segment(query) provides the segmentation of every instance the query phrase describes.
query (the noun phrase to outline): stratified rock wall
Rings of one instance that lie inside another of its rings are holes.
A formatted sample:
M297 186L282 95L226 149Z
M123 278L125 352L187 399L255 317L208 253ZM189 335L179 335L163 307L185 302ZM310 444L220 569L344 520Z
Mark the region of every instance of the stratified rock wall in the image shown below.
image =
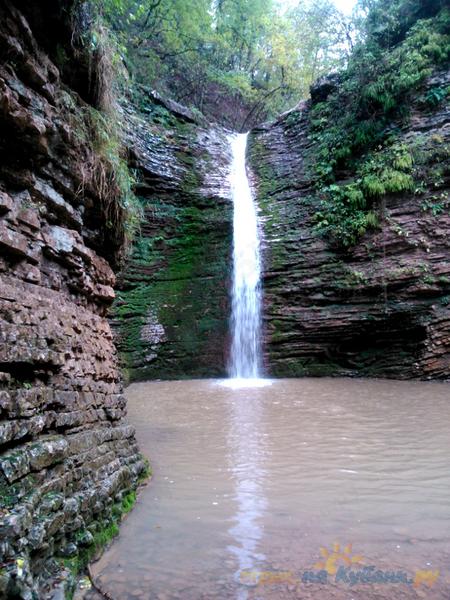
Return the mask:
M227 179L230 160L230 147L225 130L207 126L188 110L172 102L165 102L153 93L142 91L139 112L128 104L122 107L132 167L136 173L137 189L144 211L144 219L131 256L119 277L113 322L116 329L118 347L131 379L178 378L201 376L219 376L225 374L228 343L229 295L229 279L232 243L232 205L227 187Z
M258 201L260 207L264 237L264 283L265 357L267 372L279 376L350 374L401 378L448 378L450 374L450 175L448 158L443 161L442 156L450 157L450 110L448 98L433 110L414 103L409 124L404 128L400 139L407 143L420 143L429 160L417 193L387 196L378 208L381 229L366 234L356 246L346 251L337 251L317 233L315 214L321 208L305 160L311 149L309 103L304 103L272 124L253 130L250 141L252 166L257 175ZM450 85L450 73L436 73L421 92Z
M94 536L110 524L112 506L133 486L144 467L131 427L125 419L126 408L113 340L106 312L114 297L114 275L105 257L111 250L102 246L104 223L98 210L99 200L80 168L87 152L79 126L80 112L89 108L61 84L59 71L40 49L26 20L12 4L1 2L0 7L0 251L0 512L0 597L29 598L46 598L45 584L59 575L63 559L72 558L91 544Z

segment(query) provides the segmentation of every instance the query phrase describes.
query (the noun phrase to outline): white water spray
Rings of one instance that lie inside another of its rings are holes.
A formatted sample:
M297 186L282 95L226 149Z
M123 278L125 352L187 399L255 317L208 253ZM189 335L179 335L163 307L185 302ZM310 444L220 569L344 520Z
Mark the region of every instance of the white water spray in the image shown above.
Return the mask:
M232 336L231 357L229 371L230 377L237 379L256 380L260 375L261 349L260 332L261 328L260 247L256 209L247 175L245 158L248 133L231 137L233 159L231 167L230 180L234 209L233 227L234 233L233 261L232 313L231 320Z

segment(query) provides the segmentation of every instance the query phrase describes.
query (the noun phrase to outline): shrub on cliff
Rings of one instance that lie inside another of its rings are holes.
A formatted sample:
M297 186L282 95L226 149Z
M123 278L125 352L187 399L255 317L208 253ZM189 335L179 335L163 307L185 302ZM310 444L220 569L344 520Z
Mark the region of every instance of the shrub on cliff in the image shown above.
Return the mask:
M339 87L325 101L315 104L312 109L311 136L314 144L310 159L322 204L317 216L318 228L337 244L346 247L353 245L366 230L378 226L376 215L380 199L387 194L410 192L414 189L413 154L411 149L397 141L403 123L407 122L413 98L419 96L424 81L436 70L450 65L450 11L446 8L440 10L431 18L411 22L412 14L421 15L424 9L408 12L406 21L399 20L405 7L422 4L411 0L394 3L391 23L377 30L377 16L386 3L380 0L369 16L367 39L356 49L349 62L347 70L341 75ZM447 97L447 90L428 92L428 107L436 106ZM439 10L440 2L429 2L427 11ZM343 177L348 181L339 185L334 182Z
M79 132L90 149L79 167L84 185L94 187L101 202L100 210L105 224L105 245L111 249L111 259L117 262L121 260L132 240L141 220L141 206L134 193L134 178L128 167L126 149L121 139L120 126L121 119L118 111L117 98L123 86L124 71L119 48L113 35L104 25L102 17L95 3L76 2L72 9L73 46L80 63L85 65L87 81L88 104L82 112L82 117L79 122Z

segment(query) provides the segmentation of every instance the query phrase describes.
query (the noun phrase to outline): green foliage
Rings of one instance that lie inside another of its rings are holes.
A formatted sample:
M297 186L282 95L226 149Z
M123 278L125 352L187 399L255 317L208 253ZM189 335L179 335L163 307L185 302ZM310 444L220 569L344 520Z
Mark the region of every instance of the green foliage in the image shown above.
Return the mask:
M450 200L447 195L447 194L443 193L439 196L433 196L425 200L422 204L422 211L430 211L433 216L436 217L444 213L449 211L450 205Z
M430 107L430 108L434 108L441 104L447 97L450 93L450 87L434 87L427 92L422 101Z
M356 243L365 232L378 226L377 207L385 194L396 194L417 191L420 173L415 167L414 149L397 141L402 123L407 121L412 95L417 92L425 79L435 69L450 64L450 12L444 8L433 18L412 23L409 30L404 33L404 40L395 46L386 48L386 38L382 36L383 44L377 42L373 21L369 16L369 37L354 51L347 69L341 76L341 86L327 100L314 106L311 112L311 138L314 143L310 156L311 169L316 178L318 191L322 199L322 205L317 217L318 229L338 245L348 247ZM447 89L433 88L425 96L428 107L435 107L447 98ZM346 180L352 172L351 181L341 185L335 184L344 172ZM376 12L385 0L378 0L374 5ZM395 3L400 15L404 1ZM401 22L396 29L403 30Z
M359 7L367 12L367 18L364 24L364 29L368 40L375 43L381 48L389 48L394 46L403 40L407 31L419 20L434 17L441 9L445 8L449 3L445 0L359 0Z
M117 256L121 255L131 242L140 224L142 217L142 208L134 193L135 179L128 167L124 148L119 135L117 114L110 110L107 114L92 107L86 107L79 125L79 133L90 150L79 165L83 182L81 192L90 187L101 200L101 211L105 225L105 238L111 241L111 246L115 249Z
M307 97L313 79L332 69L342 66L348 52L348 40L352 27L349 19L339 12L331 0L300 0L287 11L275 0L103 0L96 5L119 39L118 46L129 71L136 80L172 96L177 100L236 128L246 128L268 116L273 116L297 103L299 96Z
M413 175L413 158L409 148L404 144L393 143L369 154L366 159L359 162L356 168L354 181L341 185L333 184L321 187L322 201L322 209L316 216L318 230L327 234L336 244L346 247L353 245L367 230L379 228L379 218L373 208L375 202L387 194L409 192L413 191L415 186Z
M128 167L127 152L122 139L120 114L117 105L117 100L123 81L123 70L120 51L115 36L106 28L99 12L89 12L87 7L75 2L72 12L72 27L73 49L82 68L87 71L82 97L86 101L81 103L67 92L61 92L60 98L61 108L69 113L73 143L79 146L79 151L73 154L80 158L73 164L79 175L80 183L78 193L95 198L94 217L102 224L103 244L111 261L119 263L141 222L141 207L134 194L135 179ZM61 69L68 67L73 63L62 48L56 48L56 59Z

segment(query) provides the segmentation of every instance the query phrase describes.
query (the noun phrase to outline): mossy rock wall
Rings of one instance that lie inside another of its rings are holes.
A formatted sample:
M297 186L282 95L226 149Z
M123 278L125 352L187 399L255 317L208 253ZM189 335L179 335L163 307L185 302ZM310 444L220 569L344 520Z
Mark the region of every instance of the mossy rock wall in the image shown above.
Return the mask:
M349 247L343 247L326 236L318 226L318 214L324 209L312 175L317 141L313 135L311 102L305 102L275 122L254 129L250 137L250 160L255 175L264 236L263 252L265 365L268 373L277 376L356 375L403 378L448 378L450 373L450 265L448 260L450 248L450 168L449 96L434 105L422 102L436 89L447 89L450 84L450 71L440 70L427 79L414 94L407 118L390 124L397 131L395 143L411 149L415 189L405 192L387 193L373 204L379 224L375 228L361 232L358 241ZM356 174L349 168L338 173L337 186L353 181ZM379 158L375 149L367 154L367 160Z
M142 90L139 100L140 112L128 105L124 109L128 126L132 163L137 175L137 190L144 212L143 224L120 278L113 314L113 321L124 368L130 379L178 378L221 376L225 374L228 343L229 300L228 295L232 240L232 205L226 188L230 156L226 131L209 127L192 115L173 110L173 104L155 104L153 96Z

